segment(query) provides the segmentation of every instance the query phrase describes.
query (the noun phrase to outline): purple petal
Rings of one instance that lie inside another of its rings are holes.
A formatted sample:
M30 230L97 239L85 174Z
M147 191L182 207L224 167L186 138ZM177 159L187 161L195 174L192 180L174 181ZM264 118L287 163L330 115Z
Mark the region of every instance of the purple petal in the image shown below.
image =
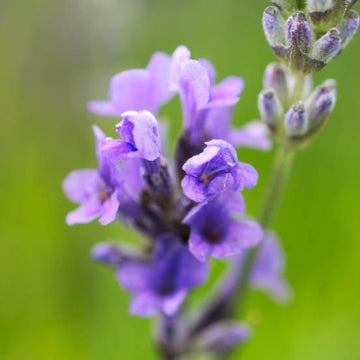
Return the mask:
M89 101L87 105L87 109L91 112L97 115L102 116L118 117L120 116L122 111L118 110L111 101Z
M212 146L214 147L208 146L199 154L192 157L186 161L182 168L186 173L192 175L197 176L201 173L203 169L201 167L213 159L218 153L220 149L218 147Z
M126 289L133 293L145 292L149 289L150 279L152 275L152 269L150 265L142 262L130 262L125 264L120 267L117 273L117 278L120 284Z
M109 200L105 201L103 204L102 215L99 221L101 225L106 225L110 223L115 220L119 207L118 195L116 191L111 195L111 196Z
M149 292L145 292L135 296L131 301L130 304L130 310L131 314L143 317L149 317L155 315L159 310L161 306L161 300Z
M137 149L141 157L149 161L154 161L160 157L160 141L158 131L158 125L157 121L153 115L149 111L133 112L125 112L127 113L122 114L123 117L127 118L134 124L133 133L134 142Z
M207 70L197 61L193 60L189 60L184 62L181 68L180 87L180 92L184 113L184 120L185 128L189 128L195 120L197 111L206 105L209 99L210 87L210 82Z
M212 246L208 243L204 241L200 234L199 235L196 231L192 231L190 235L189 242L189 249L192 254L200 261L204 262L208 259L211 254L212 250Z
M206 200L207 196L205 194L205 185L202 183L198 181L198 179L192 176L187 175L182 179L181 184L182 188L185 195L190 199L196 202L201 202L205 200Z
M100 148L100 150L103 156L113 161L118 161L122 159L127 159L132 158L135 156L133 147L123 140L108 138L106 139L105 139Z
M182 252L180 260L179 268L180 270L178 282L179 287L187 289L195 287L200 285L205 282L208 277L209 273L209 267L207 263L198 261L189 250L187 245Z
M63 189L67 197L71 200L75 202L80 203L87 201L98 187L101 180L99 177L98 171L94 169L85 169L81 170L76 170L72 172L67 176L63 182Z
M110 94L111 102L120 113L130 110L138 111L143 110L147 110L153 112L157 112L157 105L152 96L150 86L150 76L148 71L143 69L136 69L132 70L128 70L114 76L111 81L110 86Z
M168 101L172 97L172 92L170 91L169 78L170 57L166 54L161 52L156 52L152 57L148 65L147 69L150 75L150 85L151 95L153 99L156 104L160 105Z
M210 81L211 86L212 85L215 83L216 77L217 76L216 71L212 63L207 59L199 59L198 61L200 62L202 66L204 66L207 70Z
M181 73L181 69L182 65L185 61L190 60L190 51L184 46L180 46L175 49L175 50L171 58L171 60L169 72L169 80L170 86L173 91L179 91Z
M245 187L249 189L255 186L256 186L258 179L258 173L255 169L255 168L250 165L246 163L239 162L238 165L237 174L237 178L239 182L240 188L241 189Z
M178 291L175 295L168 297L166 297L163 301L161 306L162 310L167 316L171 316L175 314L179 309L186 297L186 291L182 290Z
M268 131L266 125L262 122L257 121L247 124L244 128L231 130L230 135L228 141L237 147L249 147L257 149L267 150L271 149L272 145L270 140L268 136Z
M69 225L88 223L92 221L98 217L101 213L102 208L100 203L85 203L75 210L69 213L68 214L66 218L66 223Z

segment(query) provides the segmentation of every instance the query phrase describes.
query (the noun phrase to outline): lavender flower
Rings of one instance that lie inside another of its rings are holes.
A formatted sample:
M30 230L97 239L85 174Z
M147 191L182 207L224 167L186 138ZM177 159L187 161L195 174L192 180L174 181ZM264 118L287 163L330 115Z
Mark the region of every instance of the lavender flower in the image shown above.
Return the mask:
M235 150L230 144L222 140L212 140L206 143L207 146L202 153L191 158L184 164L183 169L186 174L181 183L185 195L195 202L200 202L205 200L210 196L226 191L237 190L241 190L245 187L250 188L256 185L258 176L256 170L251 166L244 163L238 162Z
M230 126L234 105L239 101L241 93L244 87L244 82L242 78L235 76L230 76L226 78L218 84L215 84L216 72L210 61L205 59L195 60L190 59L190 51L182 46L175 50L170 67L170 83L173 89L180 94L183 111L184 123L185 132L189 138L191 143L195 145L214 138L222 139L230 142L236 146L247 146L264 149L268 149L270 145L265 128L261 131L257 132L253 132L247 127L240 129L232 129Z
M66 220L69 225L80 223L87 223L99 217L99 221L103 226L115 220L119 206L119 202L118 198L119 194L118 189L121 183L119 170L115 165L102 155L99 149L105 138L105 136L99 128L93 127L96 138L96 143L99 166L98 170L92 169L77 170L70 173L64 181L63 186L64 191L70 200L81 204L79 208L73 211L68 214Z
M193 255L201 261L205 261L211 256L217 258L221 258L241 253L245 249L249 248L258 244L261 240L263 232L261 228L257 223L247 220L242 220L234 218L234 214L243 214L245 207L242 194L234 192L223 192L223 193L209 200L198 205L190 211L184 220L184 223L190 226L189 248Z
M138 158L150 161L154 161L160 157L160 142L158 132L158 125L154 116L149 111L142 111L138 112L134 111L129 111L122 114L123 119L117 126L117 131L122 138L121 140L117 140L108 138L102 144L101 150L105 156L115 161L122 159Z
M103 116L114 116L116 117L129 110L139 111L143 110L147 110L155 114L157 113L160 106L170 100L174 93L170 89L168 78L168 74L170 63L170 57L162 52L157 52L152 57L146 69L135 69L122 72L116 75L111 79L110 86L110 101L91 101L88 105L88 109L95 114Z
M154 257L154 261L151 263L136 261L126 263L119 268L117 275L120 284L134 295L131 305L131 313L141 316L150 316L160 311L168 315L172 315L178 310L186 296L188 290L203 283L206 279L208 275L208 267L205 263L201 263L192 256L187 247L175 234L166 234L157 239Z

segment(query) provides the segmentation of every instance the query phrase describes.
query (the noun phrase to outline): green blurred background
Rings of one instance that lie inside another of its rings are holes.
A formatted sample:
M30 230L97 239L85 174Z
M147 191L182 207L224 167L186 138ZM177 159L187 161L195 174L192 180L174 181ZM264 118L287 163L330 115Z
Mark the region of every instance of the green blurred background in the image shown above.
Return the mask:
M185 44L193 51L193 57L209 57L218 69L219 78L232 74L242 75L248 84L236 111L235 121L238 125L257 117L256 101L265 65L274 59L264 39L260 18L267 1L220 0L51 0L34 0L20 1L0 0L0 108L1 128L0 187L1 191L0 310L0 359L5 360L75 360L156 359L148 333L153 325L152 321L129 316L127 306L129 296L117 285L112 272L90 261L89 250L95 242L111 239L138 240L135 234L115 224L107 227L95 223L85 226L67 227L64 222L65 213L75 207L62 194L61 181L71 169L96 166L90 124L96 122L110 133L115 125L113 120L96 118L86 112L85 105L88 100L106 98L109 76L127 68L145 66L152 53L158 49L171 53L178 44ZM313 146L298 156L276 224L276 230L281 235L288 258L287 276L294 290L294 299L288 306L276 305L262 293L253 293L248 304L247 318L255 328L254 337L242 353L243 359L320 360L360 360L360 230L359 226L360 180L359 62L360 42L358 36L340 58L315 77L317 83L331 76L339 82L338 104L329 124ZM247 194L249 212L255 214L268 174L273 154L241 149L239 157L257 166L261 174L259 187ZM164 111L171 119L172 140L180 129L180 112L176 99Z

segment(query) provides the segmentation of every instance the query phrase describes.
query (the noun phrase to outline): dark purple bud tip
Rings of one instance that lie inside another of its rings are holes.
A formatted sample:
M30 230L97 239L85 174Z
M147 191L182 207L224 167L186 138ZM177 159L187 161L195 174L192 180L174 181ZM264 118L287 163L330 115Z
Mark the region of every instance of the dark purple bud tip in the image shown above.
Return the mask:
M285 121L284 125L286 130L286 134L290 137L299 137L303 136L306 132L308 127L308 120L306 112L304 103L300 101L292 106L285 116Z
M327 80L325 83L316 89L314 91L310 99L307 107L309 116L309 124L310 130L317 128L325 122L335 105L336 99L336 82L333 80Z
M339 30L335 28L331 29L316 42L314 46L311 54L314 59L321 61L325 63L329 63L334 57L338 55L341 50L341 38Z
M260 111L262 121L264 121L271 130L275 130L283 114L283 109L281 104L274 90L272 89L262 91L259 95L258 101L259 113Z
M352 10L350 10L339 26L339 29L343 48L347 46L357 31L359 26L359 15L356 11Z
M264 12L263 17L263 27L266 37L268 41L271 46L281 45L285 43L284 32L284 21L280 14L278 9L275 7L267 7Z
M289 18L286 24L286 38L288 45L295 47L302 52L308 52L314 40L314 36L311 25L304 12L297 12Z

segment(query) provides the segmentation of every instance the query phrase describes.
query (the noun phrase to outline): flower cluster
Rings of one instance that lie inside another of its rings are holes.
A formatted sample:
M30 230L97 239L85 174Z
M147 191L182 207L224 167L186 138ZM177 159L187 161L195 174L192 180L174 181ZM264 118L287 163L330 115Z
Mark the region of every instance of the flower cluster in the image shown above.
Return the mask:
M297 82L300 80L293 75L282 65L274 63L268 66L265 72L264 81L264 89L259 95L258 102L260 114L262 119L272 133L281 141L285 138L286 145L293 147L302 147L307 144L326 122L335 105L336 99L336 81L327 79L324 83L313 90L311 77L307 76L301 79L302 84L301 91L298 91Z
M243 79L232 75L217 83L215 70L209 60L192 60L188 48L179 46L171 56L161 53L154 53L146 69L128 70L114 76L111 81L109 101L91 101L87 107L97 115L122 118L116 126L117 138L106 137L98 127L94 127L98 168L74 171L65 180L63 185L66 195L81 206L67 216L67 224L86 223L98 218L103 226L117 219L131 225L148 239L146 246L135 250L130 250L118 245L104 243L96 246L92 252L93 258L114 268L119 283L132 294L131 313L141 316L149 316L159 313L171 318L179 313L188 292L206 281L209 271L209 258L239 257L240 262L246 250L259 244L263 239L263 231L260 225L246 217L244 199L241 191L255 187L258 176L257 171L250 165L239 161L234 147L245 146L267 150L271 145L264 122L253 122L240 129L231 128L232 111L244 87ZM226 349L244 340L248 333L242 325L213 322L211 328L206 328L193 339L188 338L177 341L177 345L187 343L187 348ZM181 99L184 128L177 144L173 161L164 155L168 153L160 138L166 136L160 124L159 115L160 106L169 101L177 93ZM280 270L268 266L269 256L259 254L253 283L268 288L271 293L276 292L282 275ZM223 339L227 331L231 339Z
M268 41L277 57L290 69L295 72L307 74L315 72L320 70L339 54L348 44L355 34L359 24L359 16L356 11L351 9L356 0L310 0L306 1L298 0L272 0L274 6L271 6L266 9L263 16L263 26Z

